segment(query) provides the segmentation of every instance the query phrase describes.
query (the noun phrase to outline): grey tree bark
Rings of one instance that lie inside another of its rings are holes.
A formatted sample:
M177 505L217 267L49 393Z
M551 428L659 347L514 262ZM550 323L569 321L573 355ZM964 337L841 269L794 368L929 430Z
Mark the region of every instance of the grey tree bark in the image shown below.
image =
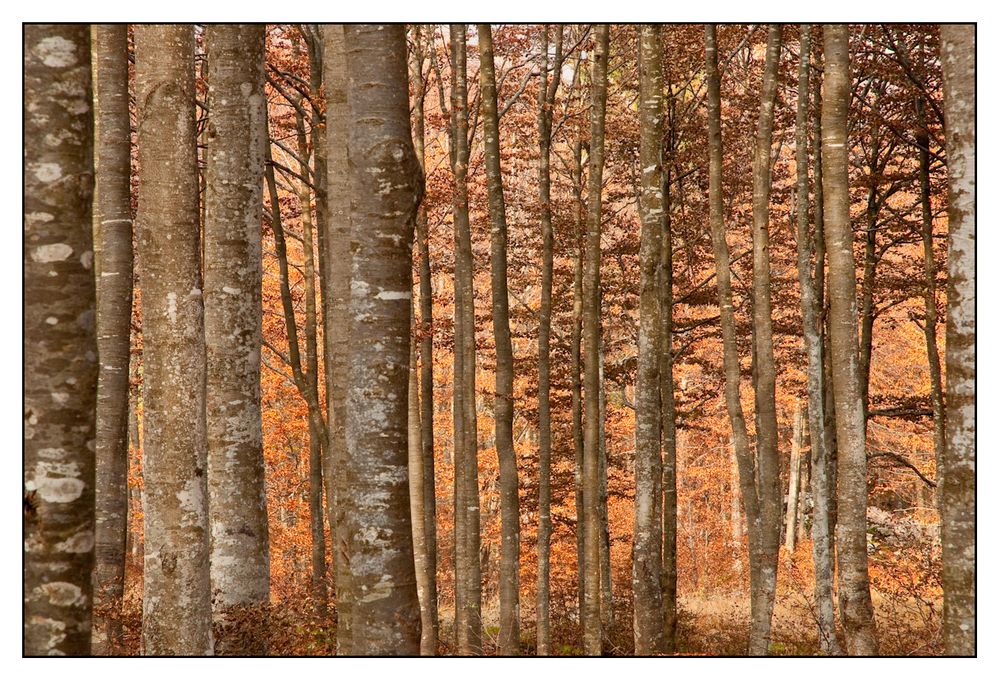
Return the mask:
M815 196L814 217L816 224L814 233L809 232L809 136L808 117L810 97L810 65L812 25L804 24L800 28L800 55L796 117L796 193L797 261L804 343L807 360L807 408L810 438L810 487L813 501L812 548L815 574L814 589L820 645L825 654L837 655L841 653L836 634L833 601L833 557L829 516L830 510L829 451L824 414L825 391L823 330L821 324L824 259L822 224L822 189L818 158L813 157ZM815 256L815 266L810 262Z
M94 321L96 311L92 222L93 152L90 27L85 24L29 24L24 27L24 237L23 250L24 286L23 557L23 651L25 655L87 655L91 653L92 567L94 563L95 409L98 375L98 351Z
M868 576L866 523L867 479L864 406L862 399L858 347L858 316L848 173L848 115L851 81L848 45L849 30L847 25L825 25L823 31L825 56L822 106L824 226L829 272L831 353L838 450L838 476L837 483L838 513L836 537L839 601L848 655L876 655L878 650Z
M260 397L260 353L262 338L261 277L261 224L264 159L266 155L266 102L264 94L264 26L228 24L205 27L208 76L208 126L204 239L205 269L205 336L207 363L207 407L209 512L211 531L211 570L214 619L223 623L230 608L266 604L270 595L268 532ZM226 652L240 654L264 654L264 649L237 647Z
M133 293L133 249L131 194L131 132L130 128L127 24L92 25L96 147L95 160L95 249L101 252L100 260L95 259L98 290L97 338L100 361L97 395L96 465L96 521L95 544L93 654L98 655L114 654L121 642L121 601L124 591L126 536L128 520L127 486L130 337Z
M609 30L607 23L594 26L595 48L591 58L591 133L589 163L587 224L582 282L583 290L582 348L584 376L583 518L584 528L584 655L599 656L602 650L600 555L600 419L599 396L600 391L599 354L601 321L600 247L602 202L602 183L605 153L604 140Z
M976 553L975 428L976 401L975 378L976 300L975 296L976 182L976 91L975 82L976 26L966 25L941 25L941 57L944 80L944 103L949 183L949 219L948 310L946 343L947 407L948 411L942 497L942 528L945 650L950 655L976 655Z
M353 495L347 518L352 531L352 653L360 655L413 655L419 653L420 617L415 578L409 508L406 422L412 276L410 257L416 213L422 193L422 177L411 139L408 100L405 27L398 25L346 25L343 37L347 62L349 122L348 150L351 202L350 378L347 401L348 478Z
M504 655L518 655L520 639L519 612L519 587L520 519L517 463L513 439L513 387L514 371L509 316L509 299L507 287L507 230L501 162L501 149L492 35L490 24L479 24L477 28L480 63L480 85L486 171L491 229L491 280L492 316L496 353L496 364L494 405L495 439L500 471L501 531L500 592L500 614L498 638L499 652Z
M143 653L149 655L212 655L212 651L205 403L205 351L195 122L194 61L194 33L192 25L137 25L135 29L139 164L139 257L144 341L144 506Z
M788 487L784 527L784 545L790 556L795 551L800 489L801 460L800 455L803 442L803 429L801 409L797 400L793 416L793 432L789 462Z
M328 214L325 226L328 255L326 270L323 274L328 284L324 313L327 322L327 333L324 340L334 389L327 392L328 426L328 441L324 474L335 483L333 504L328 500L328 512L333 515L331 528L336 576L337 640L338 655L351 655L351 532L347 522L347 512L352 498L347 478L346 398L349 375L347 350L349 335L349 309L351 260L350 245L350 207L351 193L347 171L347 139L349 127L349 112L347 106L347 77L343 25L327 24L322 26L324 46L324 85L326 96L326 133Z
M660 293L657 278L662 238L663 212L662 144L663 140L663 96L662 49L659 25L645 24L639 28L639 107L641 184L639 191L639 212L641 221L638 365L636 382L635 491L632 584L634 603L634 640L636 655L647 655L665 652L662 576L662 518L656 511L662 476L661 443L660 363L661 347Z

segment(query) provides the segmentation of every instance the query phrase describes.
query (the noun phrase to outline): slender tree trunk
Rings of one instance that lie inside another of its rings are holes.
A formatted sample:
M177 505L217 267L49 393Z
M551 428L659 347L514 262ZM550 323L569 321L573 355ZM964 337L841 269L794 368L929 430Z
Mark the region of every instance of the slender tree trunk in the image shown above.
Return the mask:
M585 230L585 212L583 200L582 157L582 142L578 138L574 151L575 221L577 244L574 263L572 330L571 335L571 364L572 368L571 391L572 426L574 443L574 506L576 513L577 575L578 621L582 627L584 622L585 592L584 512L583 499L583 470L584 454L582 372L582 326L583 292L582 286Z
M949 182L949 270L946 354L948 413L942 496L942 527L945 649L949 655L976 655L976 599L975 384L975 252L976 150L975 25L943 25L941 29L941 58L943 71Z
M424 491L420 412L420 400L417 363L416 338L411 333L410 344L410 363L408 375L407 429L410 517L414 557L414 566L418 599L420 603L421 631L420 654L424 656L434 655L436 647L436 639L428 639L427 633L435 630L429 618L429 609L426 605L428 598L429 585L424 508ZM411 327L414 326L415 315L411 304Z
M469 220L467 177L469 153L468 108L466 74L466 24L450 25L452 71L451 106L451 157L455 183L453 202L456 249L456 317L461 333L456 339L456 346L461 345L460 355L456 352L457 385L461 385L460 393L456 392L456 408L461 407L461 431L461 456L456 455L456 523L461 518L461 529L456 526L456 619L457 647L460 655L474 655L482 652L480 533L480 517L476 399L476 356L473 272L474 265Z
M736 338L736 326L731 286L730 255L725 232L722 190L722 148L720 83L715 25L705 24L709 154L709 220L712 237L720 312L720 326L723 343L723 359L725 375L725 395L739 475L739 482L748 531L752 618L754 622L762 622L759 612L763 600L756 596L761 589L759 575L765 561L761 553L762 545L761 513L757 490L755 466L740 398L741 369ZM759 623L755 628L757 644L751 652L759 651Z
M642 226L640 242L640 275L638 365L636 383L635 490L632 586L634 602L634 638L636 655L665 653L663 597L661 578L662 519L656 512L656 500L662 479L660 378L659 373L661 346L660 293L656 284L662 239L663 193L662 163L663 107L662 49L659 25L645 24L639 28L639 106L641 179L639 209Z
M918 126L916 132L916 139L918 147L921 209L921 233L923 249L925 289L924 294L924 331L930 379L930 390L934 424L934 445L936 469L939 480L946 446L946 419L940 356L937 339L938 318L936 284L937 266L934 254L933 237L933 218L931 202L929 136L926 124L923 100L918 100ZM935 490L935 505L940 508L940 484Z
M211 655L213 650L211 621L205 396L205 351L199 223L197 155L195 144L194 31L190 25L137 25L135 29L139 164L139 254L144 343L144 517L145 553L143 583L143 653L149 655Z
M851 83L848 47L849 28L845 25L827 25L823 28L825 57L822 112L824 204L824 225L829 268L831 347L839 465L837 486L838 518L836 538L839 596L848 655L875 655L878 651L868 577L866 524L867 480L865 441L865 418L859 370L856 291L848 174L847 121Z
M822 224L822 198L821 175L818 156L814 150L815 234L809 232L809 133L808 124L811 39L812 25L802 24L800 31L800 56L796 121L797 260L804 343L808 362L807 385L811 467L810 485L813 499L813 520L812 529L815 582L814 592L821 649L827 654L841 653L836 636L833 602L833 558L829 519L830 499L828 438L824 416L825 389L823 333L820 320L822 310L824 259ZM810 260L814 253L816 259L814 276Z
M796 543L796 534L799 502L801 463L800 455L803 438L802 413L797 400L793 418L793 432L789 464L789 481L784 528L785 532L784 542L785 548L790 555L794 552Z
M601 321L600 242L601 237L602 183L605 153L604 147L605 112L607 93L607 72L609 29L607 23L594 26L595 48L592 58L591 84L592 88L591 134L589 162L587 226L584 257L583 290L582 350L584 369L584 406L585 416L583 466L584 550L584 654L598 657L602 650L600 555L600 420L599 397L600 390L599 353Z
M776 587L778 549L781 535L781 498L777 424L775 398L776 371L773 346L769 233L769 206L771 183L771 148L781 44L781 25L773 24L769 28L753 167L753 319L756 378L754 384L757 427L757 469L762 530L761 539L760 591L752 595L756 605L753 609L750 655L765 655L769 652L771 623Z
M131 138L129 109L127 25L117 24L92 26L95 106L96 176L99 187L95 194L94 213L98 227L94 247L101 252L100 261L95 260L98 287L101 291L97 312L97 336L100 361L97 395L96 467L96 522L95 545L93 654L100 655L114 654L121 644L121 601L124 590L125 547L128 516L127 509L129 360L133 289L132 219L131 204Z
M608 458L606 425L607 421L607 393L604 372L604 344L602 336L599 347L599 366L598 370L600 390L599 395L599 447L598 492L599 514L601 607L602 636L607 640L614 623L614 610L610 552L610 539L608 509Z
M489 23L477 26L480 63L480 82L486 171L491 229L491 269L492 315L496 354L496 383L494 401L495 439L500 471L501 533L499 651L501 655L518 655L520 639L519 612L519 523L520 519L517 463L513 439L513 384L514 374L507 285L507 228L500 154L501 150L492 33Z
M268 533L260 398L260 351L262 339L261 282L261 222L263 165L266 152L266 102L263 91L264 73L264 27L260 25L211 25L206 28L209 122L206 179L205 266L205 328L207 367L208 484L211 537L211 570L215 619L222 622L231 607L266 604L270 595ZM263 654L265 650L237 645L226 653Z
M327 221L323 227L328 251L327 265L323 274L327 282L327 294L324 306L327 332L324 339L333 389L327 391L328 435L324 472L333 485L334 492L332 505L328 496L328 514L332 515L330 524L336 577L337 631L337 650L340 655L351 655L352 574L350 569L351 545L351 530L347 521L347 514L353 497L347 481L346 398L349 375L348 360L350 275L351 269L350 234L350 189L347 171L347 138L349 127L349 113L347 107L347 76L344 46L344 26L335 24L323 25L324 86L326 97L327 211Z
M94 564L95 462L95 399L98 383L98 349L94 324L96 310L92 218L93 148L90 27L85 24L27 24L24 29L24 295L23 550L23 654L28 655L89 655L91 651L92 568ZM52 145L45 140L58 132L60 143Z
M352 530L352 653L360 655L413 655L419 653L420 617L416 587L409 510L406 418L410 339L411 257L414 222L422 191L422 176L412 143L409 119L405 27L398 25L352 25L345 27L344 40L347 61L349 122L348 155L350 162L352 258L350 312L350 379L348 393L347 428L349 483L354 493L348 517Z
M539 156L538 175L540 220L542 243L541 297L538 338L539 470L538 578L536 592L536 620L537 654L544 657L551 654L550 593L550 563L552 526L551 513L551 416L550 393L550 350L553 268L553 237L551 199L550 161L553 109L561 75L560 68L562 61L562 26L557 27L554 49L552 73L550 77L549 27L546 23L541 31L540 72L542 78L538 93L538 124Z
M431 274L426 207L422 203L418 210L415 236L419 265L419 295L420 317L418 329L419 347L419 382L418 411L420 419L420 467L422 503L419 508L423 518L423 589L417 589L421 596L421 616L422 620L421 655L436 655L440 628L438 623L436 506L433 420L434 416L433 387L433 323ZM425 144L424 99L426 91L423 69L424 56L421 25L415 25L413 29L415 48L410 55L410 80L415 92L413 100L413 137L415 150L420 167L424 170Z

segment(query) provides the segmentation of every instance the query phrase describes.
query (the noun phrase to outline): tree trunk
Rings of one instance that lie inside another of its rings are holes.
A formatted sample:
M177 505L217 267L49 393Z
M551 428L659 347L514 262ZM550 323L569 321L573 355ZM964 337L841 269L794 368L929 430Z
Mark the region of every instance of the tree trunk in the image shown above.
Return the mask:
M408 378L407 427L410 518L412 533L416 586L420 610L421 627L420 654L424 656L433 656L436 651L436 639L429 639L427 634L434 632L434 625L429 618L430 612L427 606L429 586L424 508L424 493L421 422L416 343L415 337L411 334L410 343L410 362ZM415 316L411 304L411 328Z
M949 182L949 270L946 357L948 411L942 497L942 526L945 651L951 655L976 655L976 585L975 398L975 256L976 146L975 25L943 25L941 29L941 57L944 80L944 100Z
M662 474L660 381L659 370L661 347L660 295L657 285L657 274L660 258L663 205L662 151L663 131L663 86L660 29L658 25L644 24L639 28L639 106L641 179L639 209L642 226L640 242L640 281L638 347L638 364L635 393L636 416L635 437L635 491L632 582L634 605L634 639L636 656L665 653L663 595L661 577L662 519L656 512Z
M599 514L601 610L602 635L607 640L614 623L613 589L611 569L609 520L608 513L608 458L606 425L607 421L607 393L604 372L605 361L604 356L604 343L603 336L600 340L598 370L600 390L599 395L599 457L598 480L599 490L598 494Z
M135 27L139 165L139 254L144 344L144 501L143 652L147 655L211 655L213 650L210 593L205 396L205 348L195 125L194 32L190 25L139 25Z
M542 27L540 59L541 82L538 92L538 124L539 158L538 172L540 223L542 240L542 263L538 343L539 475L538 574L536 593L536 622L537 654L544 657L551 654L550 590L550 564L552 525L551 514L551 417L550 392L550 350L553 267L553 235L551 201L550 161L553 109L561 77L562 49L562 26L557 27L554 49L552 74L550 78L549 28L547 24Z
M838 450L838 519L836 536L839 597L848 655L875 655L878 651L868 577L866 524L867 488L864 406L862 400L858 351L856 281L850 213L847 119L851 83L848 47L849 28L845 25L826 25L823 30L825 60L822 111L824 206L824 225L829 267L831 350Z
M812 25L802 24L800 32L800 56L796 121L797 261L803 323L803 337L807 361L807 411L809 419L811 470L810 484L813 502L813 520L812 529L815 582L814 592L821 649L827 654L839 654L840 650L836 635L832 592L833 560L829 520L830 496L828 440L824 415L825 390L823 332L820 320L822 310L824 259L822 224L822 192L819 159L814 157L815 235L809 233L809 134L808 125L811 39ZM814 254L816 259L814 276L810 260Z
M422 191L422 177L412 143L409 120L405 28L399 25L352 25L345 27L344 40L347 62L349 123L348 152L352 197L350 218L352 250L349 353L351 374L347 408L348 476L353 495L348 521L352 529L352 653L359 655L413 655L419 653L420 617L416 587L409 510L406 416L410 337L411 257L414 222Z
M101 292L97 312L97 336L100 361L97 396L96 467L96 522L95 545L93 654L98 655L114 654L121 644L121 600L124 592L126 531L128 520L127 506L129 360L133 289L133 275L131 191L131 138L129 109L127 24L92 26L94 78L97 188L94 209L98 229L95 235L95 249L101 252L100 262L95 259L98 288Z
M461 437L456 436L455 474L456 494L456 631L458 652L462 655L480 654L482 650L479 477L478 472L478 443L476 405L476 383L475 300L473 280L474 259L472 253L467 181L469 154L468 108L466 74L466 24L450 25L452 72L451 105L451 160L455 183L453 205L456 252L455 276L456 280L456 415L456 429L461 429Z
M761 590L759 575L765 561L761 555L762 539L761 514L757 489L754 456L750 447L745 418L740 400L741 369L736 338L736 326L731 286L730 255L725 232L722 190L722 152L720 84L715 25L705 25L708 121L709 163L709 220L712 236L720 314L720 328L723 341L723 359L725 375L725 395L739 475L739 482L744 511L747 521L751 590L751 605L753 622L763 622L759 610L763 600L755 597ZM756 646L751 650L758 653L760 642L760 623L753 627Z
M601 319L600 253L603 169L605 156L604 139L609 31L607 23L594 26L595 48L592 58L591 133L589 163L587 224L583 278L583 292L582 349L584 369L584 406L585 416L583 466L584 550L584 654L598 657L602 650L600 555L600 422L599 395L600 391L599 358Z
M500 655L518 655L520 638L519 615L519 523L520 519L517 463L513 439L513 356L510 330L507 282L507 226L500 155L501 151L492 34L490 24L478 24L481 99L488 197L491 226L491 270L492 316L496 357L494 408L495 444L499 463L501 515L500 612L498 646Z
M211 535L211 571L215 620L224 621L228 608L268 603L270 593L268 533L260 398L260 352L262 339L261 282L261 226L263 166L266 146L266 103L263 91L264 72L264 27L260 25L211 25L206 28L205 43L208 56L208 98L209 118L206 178L205 267L205 328L207 367L208 486ZM225 652L239 654L264 654L264 649L236 647Z
M781 531L781 497L775 393L776 373L773 344L769 236L769 205L771 185L771 148L781 44L781 25L773 24L769 28L753 167L753 320L756 379L754 383L757 429L757 458L758 494L761 516L761 541L760 588L752 597L754 603L750 644L750 655L765 655L769 652L771 623L776 586L778 551Z
M324 340L334 389L327 392L328 434L324 472L329 480L333 480L334 496L332 505L328 496L328 514L333 515L330 523L336 578L337 629L337 650L340 655L351 655L352 574L350 569L351 545L351 529L348 525L347 514L353 497L347 481L346 399L349 376L348 361L350 275L351 271L350 230L350 204L351 196L347 171L347 138L349 127L349 112L347 108L347 76L344 46L344 26L336 24L323 25L324 86L327 104L326 115L327 192L328 210L325 229L328 254L326 269L327 293L324 310L327 332Z
M96 309L92 227L93 155L90 27L85 24L27 24L24 29L24 321L23 592L23 654L28 655L89 655L91 651L91 570L94 564L95 465L94 461L95 409L98 375L98 351L94 323ZM59 145L45 142L58 133Z
M573 305L571 340L571 395L572 425L574 444L574 507L576 515L577 580L578 620L582 628L585 618L585 571L583 479L584 446L583 423L582 362L582 326L583 292L582 286L585 230L585 212L583 200L582 155L582 141L578 138L574 151L574 174L576 251L574 260Z
M797 400L793 417L793 432L789 464L789 479L784 528L785 532L784 545L791 560L791 555L795 550L800 488L800 482L801 462L800 455L803 438L801 409Z
M433 321L431 275L426 207L422 203L418 210L415 235L419 264L419 295L420 317L418 329L419 347L419 392L417 409L420 419L421 464L419 472L422 483L420 511L423 517L423 590L417 589L421 595L421 616L422 620L421 655L436 655L439 632L438 615L436 505L433 420L434 416L433 385ZM415 48L410 55L410 79L415 92L413 100L413 137L415 150L422 172L424 168L425 146L424 101L426 86L423 74L424 57L421 26L416 24L413 28Z

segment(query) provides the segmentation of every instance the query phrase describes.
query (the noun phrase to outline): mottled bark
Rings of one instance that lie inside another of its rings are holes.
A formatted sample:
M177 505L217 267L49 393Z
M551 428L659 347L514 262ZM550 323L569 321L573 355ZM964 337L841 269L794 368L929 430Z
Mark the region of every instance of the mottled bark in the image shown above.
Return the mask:
M419 389L418 403L420 442L420 474L422 483L420 511L423 517L423 545L419 550L423 553L423 576L418 571L418 592L420 596L422 624L421 639L421 655L436 655L439 633L438 611L436 506L433 418L434 414L433 383L433 322L431 272L426 208L422 202L418 210L415 231L415 238L419 271L419 325L416 329L419 340ZM410 80L414 91L412 107L413 142L418 161L423 171L425 160L425 140L424 99L427 88L423 73L424 53L421 25L413 25L414 46L409 59Z
M194 58L194 31L190 25L139 25L135 27L139 163L139 252L144 344L143 400L144 505L143 652L148 655L211 655L212 651L205 405L205 353L195 125Z
M815 234L809 232L809 138L808 117L810 98L810 84L811 24L802 24L800 31L800 55L796 117L796 214L797 262L801 312L803 320L803 341L807 358L807 408L810 438L810 486L813 500L812 547L814 566L814 592L821 649L828 654L839 654L840 650L836 635L832 592L833 572L833 557L829 519L830 499L828 436L824 416L825 387L823 333L820 320L822 309L824 258L822 224L822 194L819 158L814 153ZM815 256L815 276L811 260Z
M942 526L945 651L952 655L976 655L976 557L975 424L976 402L975 379L976 355L975 281L976 252L975 248L976 148L975 25L941 26L941 57L944 80L944 102L949 183L949 263L946 356L948 413L942 496Z
M753 163L753 328L755 380L754 385L757 432L757 475L761 522L761 563L759 567L759 588L751 596L753 602L750 655L765 655L769 652L771 624L776 586L778 551L781 533L781 497L775 393L776 373L772 326L771 281L769 237L769 205L771 185L771 152L778 71L781 48L781 25L773 24L769 28Z
M747 523L751 585L751 608L754 622L763 622L758 609L764 604L762 599L752 597L761 590L760 573L764 560L761 554L762 540L761 514L757 488L755 466L740 398L741 369L736 337L736 327L731 284L730 253L726 238L722 189L722 151L720 82L715 25L705 24L709 159L709 223L712 236L720 314L720 327L723 343L723 359L725 378L725 396L739 475L740 492ZM759 647L760 630L753 626L757 633L756 640Z
M866 523L867 483L864 406L862 400L858 350L858 321L848 173L847 121L851 82L848 47L849 28L845 25L827 25L823 28L825 61L822 104L824 227L829 267L831 350L838 450L838 518L836 536L839 599L848 655L873 655L878 653L868 576Z
M349 122L348 149L351 202L350 378L347 401L348 479L353 498L348 513L352 534L352 653L360 655L411 655L419 653L420 623L409 512L406 420L410 338L411 258L414 222L422 188L422 177L413 147L409 120L405 28L398 25L349 25L343 30L347 65Z
M121 642L121 601L124 589L127 512L129 362L133 288L133 275L131 191L131 138L129 108L127 25L92 25L96 146L95 159L95 250L100 250L101 258L95 260L98 290L97 338L100 361L97 395L96 466L96 523L95 542L93 654L100 655L114 654Z
M455 355L455 408L456 446L455 450L456 586L456 642L459 655L480 654L482 649L480 535L480 511L478 465L478 445L475 384L476 360L473 261L468 199L468 174L469 152L466 35L466 24L450 25L452 82L451 95L450 159L455 183L453 195L453 218L456 250L455 281L456 350Z
M640 163L639 214L641 219L638 360L635 394L636 415L635 452L635 491L632 582L634 604L633 630L636 655L647 655L665 652L661 570L662 519L656 512L662 473L661 448L661 414L659 369L661 346L660 296L657 284L657 274L660 258L663 205L662 150L663 128L663 98L662 49L659 25L644 24L639 29L639 89Z
M538 172L540 227L542 239L541 285L538 342L539 475L538 572L536 592L536 625L537 655L544 656L551 654L550 588L550 564L552 525L551 514L551 454L550 351L554 241L552 224L550 163L553 111L556 95L561 78L563 28L557 26L551 70L549 48L549 25L542 26L540 60L541 83L538 90L538 132L539 154Z
M600 555L600 420L599 397L600 390L599 359L601 318L600 249L602 201L602 182L605 156L604 141L609 31L607 23L594 26L595 48L591 56L591 133L589 163L587 224L584 261L582 307L582 350L584 370L584 411L585 415L583 465L584 579L584 655L599 656L602 650Z
M207 406L209 515L211 528L211 569L214 616L224 622L229 607L267 604L270 592L268 534L260 398L260 351L262 339L261 276L261 226L263 166L266 153L266 101L264 95L264 29L263 25L207 25L205 39L208 62L208 105L209 111L205 209L205 335L207 362ZM264 649L237 647L223 652L242 654L264 653Z
M92 232L93 148L90 27L84 24L31 24L24 26L24 229L23 258L24 278L23 563L23 654L28 655L87 655L91 652L92 568L94 562L95 408L98 374L98 350L94 322L96 306Z
M347 383L349 378L347 347L349 336L349 310L351 260L350 245L350 191L347 158L347 138L349 127L349 113L347 107L347 75L344 48L344 29L343 25L329 24L323 26L324 87L326 96L327 220L323 227L328 254L324 275L327 288L324 311L327 332L324 339L333 387L326 395L328 414L328 440L324 473L333 483L334 493L333 504L328 503L336 580L337 626L337 650L340 655L351 655L351 532L347 522L347 513L352 497L347 479L346 406Z
M520 632L519 617L519 517L518 472L513 440L513 387L514 369L509 317L509 298L507 288L507 230L501 162L501 149L492 35L489 24L479 24L477 28L480 63L480 83L486 172L491 233L491 282L492 316L496 358L494 407L495 443L499 464L501 517L500 610L498 646L501 655L515 655L519 653Z
M784 529L784 545L789 554L795 552L797 523L799 504L801 463L800 456L803 438L803 429L801 409L797 400L793 416L793 432L789 462L788 485Z

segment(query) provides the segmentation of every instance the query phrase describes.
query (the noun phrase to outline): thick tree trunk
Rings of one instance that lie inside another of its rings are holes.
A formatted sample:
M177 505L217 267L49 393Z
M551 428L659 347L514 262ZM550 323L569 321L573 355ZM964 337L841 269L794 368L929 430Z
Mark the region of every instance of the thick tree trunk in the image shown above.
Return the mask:
M266 101L264 95L264 27L260 25L211 25L206 28L209 119L205 203L205 328L207 369L208 492L211 533L211 571L215 620L224 622L227 609L268 603L270 591L268 533L260 399L261 299L261 223L263 166L266 153ZM261 655L264 649L237 647L224 652Z
M585 419L583 460L584 584L584 654L598 657L602 651L600 554L600 420L599 397L600 390L599 355L601 320L600 254L603 168L605 155L604 140L609 30L607 23L594 26L595 49L592 55L591 85L592 89L591 133L589 163L587 227L585 245L583 288L582 348L584 371L584 405Z
M819 159L814 152L815 234L809 233L809 140L808 117L810 97L810 59L812 25L802 24L800 32L800 56L796 123L797 261L805 352L807 356L807 408L810 438L810 482L813 504L813 518L812 529L815 582L814 592L821 649L828 654L839 654L840 650L836 635L832 592L833 572L833 558L829 520L830 496L828 436L824 416L825 388L823 334L821 324L824 257L822 226L822 192ZM811 260L814 255L816 260L814 271Z
M95 399L98 377L98 351L94 323L96 309L92 220L93 150L90 26L83 24L29 24L24 27L24 319L23 594L23 652L27 655L88 655L91 651L92 568L94 563L95 463ZM58 145L45 141L58 133Z
M646 24L639 28L639 105L641 182L639 200L639 210L642 227L640 242L640 275L638 365L636 382L635 487L632 585L634 602L634 640L636 655L665 653L663 597L661 578L662 519L656 512L662 473L660 380L659 371L661 348L660 298L657 277L662 239L663 195L662 143L663 139L663 102L662 49L659 26Z
M481 100L489 210L491 225L491 272L492 316L496 357L494 408L495 444L499 463L501 515L500 608L498 648L501 655L518 655L520 640L519 611L519 522L520 518L517 463L513 440L513 358L509 318L509 304L507 286L507 228L500 154L501 149L492 35L489 24L478 24Z
M324 88L326 93L327 214L327 221L323 228L329 255L323 275L327 282L327 294L324 306L327 333L324 340L333 389L327 391L328 435L324 473L333 484L334 496L332 505L328 496L333 560L336 573L337 632L337 650L340 655L351 655L351 530L346 520L352 497L347 478L346 399L349 375L347 350L349 335L349 309L351 260L350 243L350 189L347 171L347 138L349 127L349 113L347 107L347 75L344 48L344 26L335 24L323 25Z
M731 285L730 254L725 232L722 190L722 148L720 83L715 25L705 24L709 154L709 220L712 237L720 312L720 328L723 341L723 359L725 375L725 395L739 475L739 482L744 511L747 521L751 586L751 606L753 622L763 622L759 609L766 599L756 597L760 592L760 572L765 562L761 553L762 547L761 506L758 496L754 458L748 436L745 418L740 400L741 369L736 338L736 328ZM753 628L752 637L756 645L752 647L752 652L758 652L761 638L760 623Z
M96 522L95 545L93 654L100 655L114 654L120 645L122 632L120 619L124 580L127 509L129 362L133 288L132 220L131 203L131 139L129 110L127 25L114 24L92 26L96 142L95 165L97 183L94 210L97 226L94 248L102 253L97 266L97 285L101 292L97 312L97 337L100 360L97 396L96 467Z
M949 270L946 356L948 413L942 496L942 527L945 649L949 655L976 655L976 560L975 421L976 407L975 376L975 285L976 118L975 57L976 27L972 25L943 25L941 29L941 57L944 80L944 100L949 182Z
M452 78L451 99L451 160L455 183L453 205L456 252L455 278L456 282L456 415L456 441L455 472L456 544L456 635L459 654L472 655L482 653L480 534L480 517L476 399L476 383L475 300L473 280L474 264L470 231L467 180L469 156L468 106L466 75L466 24L450 25Z
M557 27L550 77L549 26L543 25L541 35L540 70L542 78L538 93L538 126L539 156L538 175L540 222L542 241L541 285L538 342L539 475L538 574L536 593L536 624L537 654L544 657L551 654L550 590L550 564L552 525L551 514L551 417L550 392L550 351L553 268L553 230L552 223L550 161L554 99L561 79L562 47L562 26Z
M777 424L775 398L776 371L773 346L769 233L769 205L771 185L771 152L778 70L781 48L781 25L773 24L769 29L753 165L753 310L754 350L756 377L754 384L757 428L757 474L761 521L761 540L760 589L754 594L750 648L750 655L765 655L769 652L771 624L776 586L778 550L781 532L781 498Z
M847 119L851 83L848 47L849 28L845 25L828 25L823 28L825 57L822 110L824 204L824 227L829 266L831 349L839 465L837 485L838 519L836 536L839 597L848 655L875 655L878 651L868 577L866 522L867 480L864 406L862 400L858 350L856 281L850 213Z
M348 390L347 427L349 481L353 496L348 518L352 531L352 653L360 655L413 655L419 653L420 623L409 512L406 416L410 342L411 258L414 222L422 191L422 177L412 143L409 120L405 28L398 25L352 25L345 27L344 40L347 61L349 122L348 155L350 161L352 250L349 347L351 377Z
M139 164L139 254L144 342L144 519L145 551L143 582L143 653L149 655L210 655L213 651L211 621L205 396L205 351L195 126L194 31L190 25L137 25L135 29Z
M420 315L419 326L415 327L419 341L419 390L417 410L419 415L420 461L419 474L422 482L420 511L423 525L422 563L423 575L418 573L418 592L420 596L422 625L421 655L436 655L439 633L438 614L436 505L433 420L434 416L433 385L433 321L431 275L426 207L422 203L418 210L415 231L416 248L419 262L419 299ZM425 144L424 99L426 91L423 69L424 56L421 26L416 24L413 28L415 49L409 55L410 80L414 90L412 118L414 147L420 167L424 170Z

